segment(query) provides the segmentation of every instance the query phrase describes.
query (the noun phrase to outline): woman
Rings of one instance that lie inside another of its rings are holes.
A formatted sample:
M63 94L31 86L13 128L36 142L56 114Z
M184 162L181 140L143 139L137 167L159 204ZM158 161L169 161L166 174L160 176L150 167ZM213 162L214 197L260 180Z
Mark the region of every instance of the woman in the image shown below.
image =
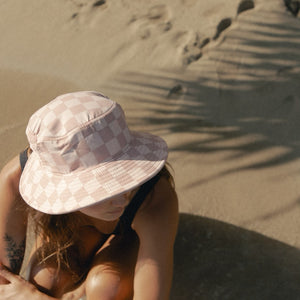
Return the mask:
M84 299L93 300L116 299L168 299L172 280L173 250L178 221L178 203L171 176L166 167L167 151L166 143L159 137L143 133L133 132L128 129L123 111L117 103L96 92L77 92L59 96L32 115L28 124L26 131L30 147L6 165L0 175L0 236L2 240L0 247L0 295L2 300L41 299ZM23 260L28 216L36 233L36 241L31 252L26 280L16 275L19 271Z

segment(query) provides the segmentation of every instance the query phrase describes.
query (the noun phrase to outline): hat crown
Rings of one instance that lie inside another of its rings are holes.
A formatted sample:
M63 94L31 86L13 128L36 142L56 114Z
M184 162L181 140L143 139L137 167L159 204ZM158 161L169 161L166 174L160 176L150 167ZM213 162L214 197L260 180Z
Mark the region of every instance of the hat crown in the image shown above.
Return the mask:
M33 208L48 214L57 214L68 213L124 193L131 190L147 181L160 171L167 159L168 151L166 142L159 137L146 133L130 131L127 126L124 113L120 106L116 103L96 92L76 92L58 97L33 114L28 124L26 131L32 152L21 175L19 188L23 199Z
M37 153L42 165L51 172L58 173L67 173L77 171L98 165L99 163L110 160L124 149L130 142L131 138L122 108L115 102L96 92L77 92L59 96L32 115L28 124L26 132L31 148Z
M71 131L100 116L102 116L110 110L115 103L111 100L101 94L94 92L77 92L75 93L71 93L59 96L38 110L31 116L27 129L33 135L39 136L43 139L47 137L52 138L57 138L66 135Z

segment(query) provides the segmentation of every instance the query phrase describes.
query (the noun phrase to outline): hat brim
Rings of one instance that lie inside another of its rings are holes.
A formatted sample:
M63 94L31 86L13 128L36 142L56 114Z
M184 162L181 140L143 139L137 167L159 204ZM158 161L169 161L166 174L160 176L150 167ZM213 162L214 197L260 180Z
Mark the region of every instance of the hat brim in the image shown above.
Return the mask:
M112 160L103 162L96 166L90 167L86 169L65 174L53 173L42 165L34 150L28 159L21 177L19 186L21 195L26 203L33 208L44 213L51 214L60 214L69 213L100 202L110 198L127 192L139 186L150 179L158 173L164 165L168 155L168 150L166 142L159 137L147 133L131 132L132 136L132 140L128 146Z

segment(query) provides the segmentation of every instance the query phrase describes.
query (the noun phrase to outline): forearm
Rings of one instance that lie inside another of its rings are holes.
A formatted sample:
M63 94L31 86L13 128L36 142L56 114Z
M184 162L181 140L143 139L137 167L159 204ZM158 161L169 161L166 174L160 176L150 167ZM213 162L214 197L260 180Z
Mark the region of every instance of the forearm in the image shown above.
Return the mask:
M24 203L19 193L18 189L20 170L18 160L16 157L4 167L0 174L0 262L15 273L19 273L24 256L25 246L25 242L27 222L27 215Z
M26 222L24 214L22 211L16 210L14 211L15 206L11 206L13 207L6 212L4 208L2 211L0 217L0 259L1 263L10 269L13 273L18 274L20 270L23 260L25 251L26 231Z
M2 236L2 240L1 244L2 251L1 260L2 264L8 267L13 273L18 274L20 271L24 256L25 248L25 236L23 239L19 240L15 238L13 237L15 236L8 234L10 233L4 233Z
M64 298L55 298L41 292L35 288L34 287L30 287L29 289L24 288L22 293L24 293L23 298L18 299L17 297L16 300L29 300L27 299L34 300L61 300Z
M54 298L45 294L41 292L33 285L21 277L10 272L6 267L0 266L0 276L6 280L6 284L0 285L0 296L1 300L12 300L10 299L19 300L59 300L58 298Z
M168 263L160 264L153 262L149 260L137 267L134 282L134 296L133 300L168 300L171 288L173 268L172 259L168 258Z
M0 263L6 267L10 270L15 274L19 274L23 261L25 249L25 236L21 237L16 237L8 231L7 232L3 232L1 235L0 252ZM8 282L4 279L4 278L0 276L0 284L4 284Z

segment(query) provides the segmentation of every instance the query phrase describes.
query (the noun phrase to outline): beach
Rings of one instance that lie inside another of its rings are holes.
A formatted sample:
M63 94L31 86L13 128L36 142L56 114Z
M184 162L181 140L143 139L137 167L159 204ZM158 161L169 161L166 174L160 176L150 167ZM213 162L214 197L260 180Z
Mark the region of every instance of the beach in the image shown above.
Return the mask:
M93 90L101 92L122 105L131 129L146 131L162 136L168 143L170 152L168 160L173 169L179 199L180 223L175 248L174 282L170 299L300 299L300 115L300 1L285 0L212 0L208 2L192 0L142 1L41 0L37 1L10 0L0 2L1 59L0 64L0 112L1 166L27 146L25 130L29 117L34 111L60 94L81 90Z

